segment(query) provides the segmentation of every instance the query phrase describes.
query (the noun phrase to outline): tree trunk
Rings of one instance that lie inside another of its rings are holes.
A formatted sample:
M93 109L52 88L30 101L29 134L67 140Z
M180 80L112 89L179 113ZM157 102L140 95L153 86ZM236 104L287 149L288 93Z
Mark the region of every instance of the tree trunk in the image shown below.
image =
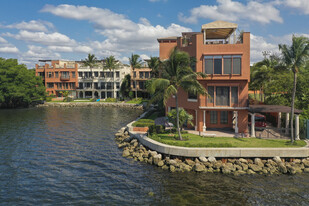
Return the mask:
M182 139L179 123L179 115L178 100L178 94L175 94L176 109L176 117L177 127L177 131L179 136L179 140L183 140Z
M293 126L294 110L295 97L296 91L297 75L296 71L294 69L294 82L292 96L291 111L291 121L290 119L291 123L290 121L291 129L291 141L293 144L294 140L294 130Z

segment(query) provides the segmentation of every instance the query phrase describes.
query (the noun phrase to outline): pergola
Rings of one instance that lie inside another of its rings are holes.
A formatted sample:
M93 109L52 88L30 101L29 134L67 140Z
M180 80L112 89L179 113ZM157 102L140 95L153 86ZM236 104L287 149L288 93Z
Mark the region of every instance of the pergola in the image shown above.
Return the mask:
M233 41L235 44L236 40L236 33L235 33L238 26L237 24L224 21L215 21L210 23L202 25L201 32L203 32L204 38L204 45L206 42L206 40L220 39L224 39L225 40L229 39L229 44L230 42L230 37L233 33Z
M255 113L278 113L278 123L277 127L280 128L281 128L281 113L286 113L286 123L285 121L286 134L288 133L289 123L289 116L291 109L291 107L278 105L250 105L249 108L249 113L251 116L251 137L255 137ZM299 114L303 113L302 112L302 110L295 109L294 111L295 117L295 138L298 139L299 139Z

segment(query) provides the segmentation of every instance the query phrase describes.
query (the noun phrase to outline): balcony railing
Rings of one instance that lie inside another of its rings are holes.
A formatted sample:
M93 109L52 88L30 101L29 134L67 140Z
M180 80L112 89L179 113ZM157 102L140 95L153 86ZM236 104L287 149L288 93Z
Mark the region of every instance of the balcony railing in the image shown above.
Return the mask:
M60 76L60 80L62 81L66 81L70 80L70 76Z

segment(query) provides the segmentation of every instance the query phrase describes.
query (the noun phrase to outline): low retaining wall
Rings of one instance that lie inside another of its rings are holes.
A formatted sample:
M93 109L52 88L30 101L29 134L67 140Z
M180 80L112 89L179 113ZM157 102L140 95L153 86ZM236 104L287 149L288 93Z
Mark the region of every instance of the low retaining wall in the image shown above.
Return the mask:
M271 158L277 156L287 158L304 158L309 157L309 148L305 147L297 148L194 148L173 146L164 144L156 141L149 138L144 134L139 134L132 132L129 133L145 146L160 153L177 156L190 157L198 157L203 156L208 157L212 156L213 157L222 157L229 158L233 157L244 158L252 158L256 157L263 158Z
M40 104L36 106L39 107L106 107L104 106L111 107L119 107L128 108L143 109L143 107L142 105L126 103L117 103L99 102L45 102L44 104Z

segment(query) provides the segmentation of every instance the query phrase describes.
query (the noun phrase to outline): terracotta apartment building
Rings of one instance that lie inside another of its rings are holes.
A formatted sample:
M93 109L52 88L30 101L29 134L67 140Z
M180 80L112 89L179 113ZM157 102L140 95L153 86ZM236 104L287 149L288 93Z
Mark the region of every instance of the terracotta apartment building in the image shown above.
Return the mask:
M134 93L135 92L137 88L138 96L140 97L147 97L148 95L148 93L146 89L146 82L151 79L151 68L148 67L146 63L144 63L141 68L138 68L134 69L134 72L131 68L131 89ZM136 81L136 86L135 84Z
M76 89L78 85L78 79L77 74L78 64L73 61L48 60L40 60L40 61L44 65L40 65L36 64L36 76L41 76L43 80L43 82L46 88L46 92L50 95L52 94L56 96L56 97L60 97L62 96L61 91L71 91L70 96L76 97Z
M211 23L202 25L201 32L184 32L181 37L170 37L158 39L160 52L160 59L163 60L167 59L172 49L176 47L180 50L188 53L191 57L195 57L197 61L193 71L207 73L207 78L198 78L199 82L205 87L208 92L208 96L189 94L182 90L179 91L179 106L183 108L194 117L193 123L196 131L205 131L209 128L233 128L236 133L244 133L248 132L248 84L250 80L250 33L246 32L242 33L242 38L236 38L237 24L221 21L216 21ZM167 103L166 112L175 107L175 100L171 97Z

